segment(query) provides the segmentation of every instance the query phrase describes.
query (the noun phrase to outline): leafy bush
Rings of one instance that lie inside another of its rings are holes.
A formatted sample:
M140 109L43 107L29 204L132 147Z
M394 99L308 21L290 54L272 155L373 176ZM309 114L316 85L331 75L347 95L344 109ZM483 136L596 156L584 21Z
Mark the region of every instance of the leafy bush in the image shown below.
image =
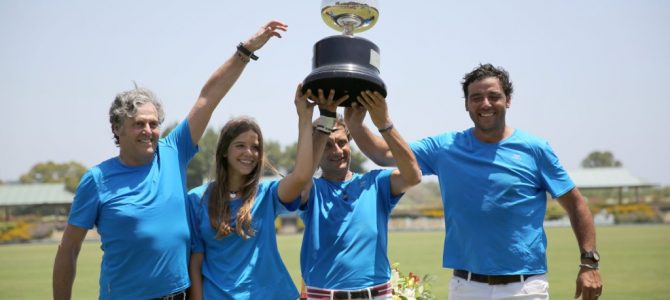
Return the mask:
M23 221L19 221L15 223L5 223L10 225L5 227L0 233L0 243L23 242L29 241L31 238L31 231L32 225Z
M614 214L615 221L617 224L624 223L641 223L658 222L660 219L655 210L649 204L643 203L636 203L632 204L627 204L617 205L607 208L608 213Z

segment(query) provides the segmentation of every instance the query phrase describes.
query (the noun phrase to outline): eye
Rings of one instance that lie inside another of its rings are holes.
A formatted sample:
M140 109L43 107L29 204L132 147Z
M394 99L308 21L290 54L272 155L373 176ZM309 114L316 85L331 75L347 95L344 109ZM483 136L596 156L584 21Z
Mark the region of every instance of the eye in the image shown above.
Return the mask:
M470 101L475 102L480 102L485 98L481 95L477 94L475 95L471 95L469 98Z
M503 98L501 94L493 94L489 96L489 99L492 101L497 101Z

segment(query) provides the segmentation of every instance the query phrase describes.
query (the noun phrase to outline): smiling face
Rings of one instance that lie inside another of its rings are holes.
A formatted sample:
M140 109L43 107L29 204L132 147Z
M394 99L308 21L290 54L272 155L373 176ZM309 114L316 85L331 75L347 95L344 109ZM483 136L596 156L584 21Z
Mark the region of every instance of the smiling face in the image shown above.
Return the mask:
M125 117L121 125L114 129L114 134L118 137L120 152L119 156L122 162L129 166L140 166L148 163L153 159L160 135L160 124L156 108L152 103L147 103L138 107L134 117Z
M482 141L487 142L497 142L503 139L506 135L506 124L505 120L506 110L510 107L511 101L505 94L498 78L494 77L487 77L480 80L474 81L467 87L468 91L468 95L465 104L467 110L475 126L474 132L476 137Z
M226 158L228 166L229 175L231 179L236 177L238 178L246 176L252 173L256 168L258 164L260 153L260 143L258 134L252 130L248 130L235 137L228 147Z
M337 130L331 133L326 143L324 151L320 161L320 166L322 170L323 177L333 181L346 179L349 172L349 168L351 157L351 150L349 141L344 127L338 125Z

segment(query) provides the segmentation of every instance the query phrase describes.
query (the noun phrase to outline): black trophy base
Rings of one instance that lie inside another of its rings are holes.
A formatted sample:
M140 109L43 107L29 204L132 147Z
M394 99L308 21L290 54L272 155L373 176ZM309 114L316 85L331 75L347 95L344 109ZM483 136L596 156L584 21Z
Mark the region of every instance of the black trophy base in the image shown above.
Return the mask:
M357 37L340 35L328 37L314 44L313 71L304 79L302 89L303 93L310 89L313 95L318 95L318 88L323 90L324 96L328 96L330 89L335 91L335 100L345 95L349 95L348 99L339 106L349 107L364 90L376 91L386 97L387 93L385 85L379 74L378 66L371 64L376 59L370 57L375 53L378 61L379 49L375 44L366 39Z

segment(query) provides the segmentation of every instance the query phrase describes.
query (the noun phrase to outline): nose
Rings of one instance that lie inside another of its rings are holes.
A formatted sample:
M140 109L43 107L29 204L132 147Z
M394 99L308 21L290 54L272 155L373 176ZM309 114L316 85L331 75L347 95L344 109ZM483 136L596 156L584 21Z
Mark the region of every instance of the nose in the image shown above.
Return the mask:
M142 127L141 130L143 134L147 134L151 132L151 127L149 123L144 123L143 125L142 123Z
M337 154L339 154L343 153L342 147L338 146L340 145L335 144L334 148L334 152Z
M484 97L483 101L482 102L482 106L487 107L491 107L492 105L490 99L488 97Z

